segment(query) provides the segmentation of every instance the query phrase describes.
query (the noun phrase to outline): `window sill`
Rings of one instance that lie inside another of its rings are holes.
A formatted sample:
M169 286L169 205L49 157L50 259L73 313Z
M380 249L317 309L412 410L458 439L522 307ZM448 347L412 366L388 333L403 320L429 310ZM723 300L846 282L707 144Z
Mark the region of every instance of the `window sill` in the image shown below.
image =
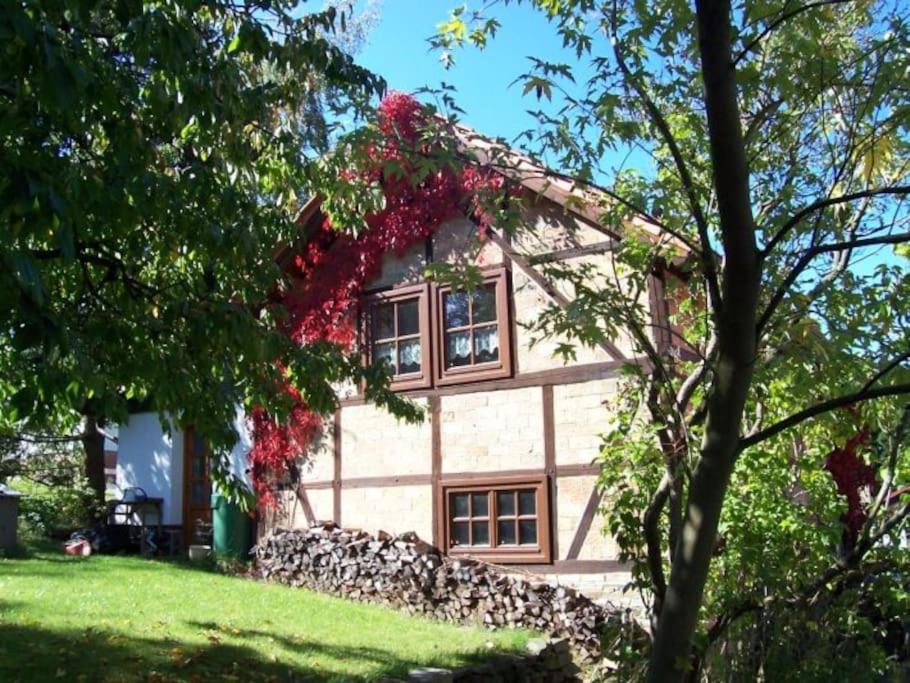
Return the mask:
M505 565L534 564L551 564L552 560L546 552L539 548L527 548L517 549L495 548L487 550L479 548L472 549L453 547L448 550L447 555L453 559L473 559L489 563Z

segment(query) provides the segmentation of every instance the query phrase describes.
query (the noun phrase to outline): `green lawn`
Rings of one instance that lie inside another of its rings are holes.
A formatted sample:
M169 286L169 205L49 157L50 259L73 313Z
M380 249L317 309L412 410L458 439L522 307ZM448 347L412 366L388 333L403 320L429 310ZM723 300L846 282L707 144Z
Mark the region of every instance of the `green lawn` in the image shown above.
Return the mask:
M529 634L515 631L497 633L442 624L377 607L201 570L187 565L129 557L72 558L46 550L26 559L0 559L0 681L283 681L372 680L386 676L403 676L414 666L455 666L471 662L491 647L503 651L522 648Z

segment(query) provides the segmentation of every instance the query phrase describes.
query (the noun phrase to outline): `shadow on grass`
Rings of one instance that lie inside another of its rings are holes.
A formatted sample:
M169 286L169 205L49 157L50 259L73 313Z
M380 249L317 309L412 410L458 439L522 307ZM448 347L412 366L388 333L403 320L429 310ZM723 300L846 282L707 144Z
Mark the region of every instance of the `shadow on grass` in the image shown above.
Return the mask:
M318 656L346 662L354 659L372 664L374 669L381 670L381 675L406 678L408 670L422 666L452 666L433 661L419 661L398 657L386 650L374 647L338 645L302 637L290 637L265 630L227 627L213 622L188 621L188 625L211 633L220 632L229 633L232 637L251 643L258 642L260 646L270 643L274 643L291 652L305 656ZM460 662L459 666L470 666L481 663L491 657L490 653L463 653L459 656Z
M132 637L99 629L87 629L83 631L53 630L32 624L0 624L0 680L5 682L72 681L262 681L282 682L315 681L353 681L366 679L342 672L352 664L365 663L373 673L368 680L389 676L404 676L413 663L399 659L385 651L361 647L348 648L323 644L315 641L278 638L266 632L246 631L235 639L251 641L243 644L222 642L217 635L211 634L209 644L186 644L170 639ZM335 670L312 668L266 656L251 642L267 639L298 653L336 660L339 667Z

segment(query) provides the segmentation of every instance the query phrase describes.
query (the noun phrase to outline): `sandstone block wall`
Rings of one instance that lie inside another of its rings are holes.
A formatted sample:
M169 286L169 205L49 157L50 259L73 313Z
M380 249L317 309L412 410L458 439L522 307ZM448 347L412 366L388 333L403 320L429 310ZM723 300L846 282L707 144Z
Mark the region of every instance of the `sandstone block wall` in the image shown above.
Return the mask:
M383 531L391 533L413 531L423 538L432 538L432 487L428 485L417 485L413 486L371 487L342 490L342 501L341 524L348 528L362 529L373 534Z
M441 397L440 427L442 440L442 472L503 472L513 469L542 468L544 461L544 439L542 417L542 395L539 386L521 389L475 393Z
M371 405L363 405L343 408L341 424L341 450L347 457L342 458L341 466L342 478L385 476L390 475L424 474L429 472L429 455L431 448L431 427L428 420L418 425L411 425L397 419L384 410Z
M610 403L615 397L618 390L618 379L602 379L582 383L554 386L554 432L556 447L556 465L587 463L593 462L600 450L602 434L609 432L613 424L610 409Z

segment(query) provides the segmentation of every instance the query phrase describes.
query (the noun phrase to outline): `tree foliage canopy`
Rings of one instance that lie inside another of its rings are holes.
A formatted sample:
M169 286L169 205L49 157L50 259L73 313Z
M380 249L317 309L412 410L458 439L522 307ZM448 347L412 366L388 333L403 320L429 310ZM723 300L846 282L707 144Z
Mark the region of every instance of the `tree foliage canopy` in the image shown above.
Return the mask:
M312 405L329 410L334 400L329 382L358 372L356 363L330 344L298 348L281 332L275 308L264 305L282 276L273 260L275 248L298 238L294 220L313 154L323 149L330 131L320 106L323 94L339 105L361 102L385 89L382 80L361 68L331 40L333 31L346 25L350 3L336 3L323 12L302 13L296 2L194 2L3 0L0 13L0 169L0 420L3 426L67 427L79 413L121 420L131 399L198 425L218 446L233 440L227 430L236 406L267 402L281 413L278 361L296 370L297 383Z

